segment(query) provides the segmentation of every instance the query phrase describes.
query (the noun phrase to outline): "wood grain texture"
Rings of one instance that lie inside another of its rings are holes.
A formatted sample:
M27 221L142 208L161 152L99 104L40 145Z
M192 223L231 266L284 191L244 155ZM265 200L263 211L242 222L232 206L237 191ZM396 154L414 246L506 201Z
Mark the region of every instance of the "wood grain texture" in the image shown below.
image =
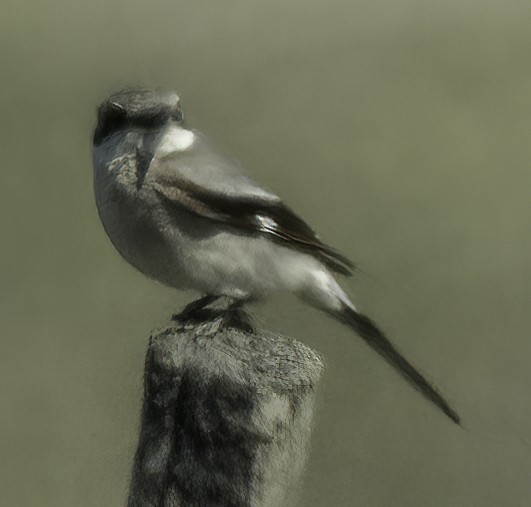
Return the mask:
M145 389L139 442L134 462L128 507L141 507L280 506L293 504L307 452L313 411L314 390L323 369L323 362L317 353L297 341L261 330L253 330L246 315L239 310L208 309L177 317L174 324L151 337L145 363Z

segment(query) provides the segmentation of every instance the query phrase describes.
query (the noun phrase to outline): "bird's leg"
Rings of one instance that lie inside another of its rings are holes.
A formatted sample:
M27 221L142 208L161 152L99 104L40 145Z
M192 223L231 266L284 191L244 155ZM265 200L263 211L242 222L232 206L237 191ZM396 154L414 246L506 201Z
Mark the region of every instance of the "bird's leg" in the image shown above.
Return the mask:
M207 306L217 300L221 296L211 295L207 295L188 304L179 314L175 314L172 316L172 320L186 321L189 320L196 320L201 312Z
M186 322L193 322L210 320L216 318L221 317L225 326L239 329L252 334L253 328L247 314L242 310L242 306L246 303L252 301L253 298L248 297L244 298L235 298L223 296L207 295L199 299L190 303L178 314L172 316L173 321ZM206 308L211 304L220 300L224 300L213 308Z
M246 298L242 298L236 299L232 302L224 313L223 319L226 326L237 328L248 333L252 333L254 330L249 317L243 310L242 308L244 304L250 302L254 298L248 297Z

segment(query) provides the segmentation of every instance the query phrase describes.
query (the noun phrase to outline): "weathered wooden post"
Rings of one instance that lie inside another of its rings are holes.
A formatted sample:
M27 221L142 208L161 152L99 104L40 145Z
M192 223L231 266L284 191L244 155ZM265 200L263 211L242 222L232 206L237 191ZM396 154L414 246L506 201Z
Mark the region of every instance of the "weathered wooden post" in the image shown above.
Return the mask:
M210 306L198 312L176 316L173 325L152 336L146 356L144 398L139 443L134 461L128 507L209 507L213 506L248 507L276 507L293 504L297 481L301 475L310 434L315 388L323 368L323 361L315 352L295 340L261 330L254 330L242 311Z

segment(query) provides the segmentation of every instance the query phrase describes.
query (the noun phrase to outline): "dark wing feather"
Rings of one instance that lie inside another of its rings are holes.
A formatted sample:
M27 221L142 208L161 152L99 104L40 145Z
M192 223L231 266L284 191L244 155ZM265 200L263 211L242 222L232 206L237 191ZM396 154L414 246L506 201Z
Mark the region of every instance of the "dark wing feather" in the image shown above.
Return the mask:
M300 250L313 256L334 271L346 275L352 275L353 263L348 259L323 243L307 223L282 202L278 196L261 188L242 171L237 164L202 145L200 140L198 147L190 152L177 154L154 159L149 170L151 177L151 185L170 207L181 206L198 215L230 225L248 233L265 234L281 244Z
M351 261L322 242L306 222L281 202L275 203L260 200L256 198L235 198L209 192L202 188L198 188L189 182L181 181L177 187L174 183L170 188L166 185L155 184L154 188L170 207L176 205L183 206L197 215L227 224L246 232L253 233L267 234L274 240L280 243L297 249L313 256L334 271L350 277L354 266Z

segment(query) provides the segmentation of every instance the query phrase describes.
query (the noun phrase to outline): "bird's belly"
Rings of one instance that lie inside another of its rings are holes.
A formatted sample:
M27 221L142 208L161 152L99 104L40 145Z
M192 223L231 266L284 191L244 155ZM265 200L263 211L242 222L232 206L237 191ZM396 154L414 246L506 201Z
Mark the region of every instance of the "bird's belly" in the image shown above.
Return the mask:
M183 242L180 246L184 261L183 266L186 271L186 278L190 286L202 292L237 297L260 297L279 290L297 290L315 264L314 258L280 246L263 236L239 234L228 228L215 224L210 235ZM207 227L213 227L210 222Z
M106 198L103 202L97 202L98 212L104 228L113 245L123 258L134 267L147 276L168 285L180 288L187 288L185 279L181 276L184 272L180 259L180 250L177 244L168 241L164 233L164 229L159 226L156 219L137 202L131 202L125 199Z
M171 215L166 214L161 206L155 206L148 196L145 201L139 196L117 198L108 192L96 192L99 215L107 234L122 257L142 273L167 285L180 289L192 289L204 293L242 297L259 297L278 290L296 290L316 261L307 255L278 245L265 236L240 233L230 227L184 211L177 217L174 209Z

